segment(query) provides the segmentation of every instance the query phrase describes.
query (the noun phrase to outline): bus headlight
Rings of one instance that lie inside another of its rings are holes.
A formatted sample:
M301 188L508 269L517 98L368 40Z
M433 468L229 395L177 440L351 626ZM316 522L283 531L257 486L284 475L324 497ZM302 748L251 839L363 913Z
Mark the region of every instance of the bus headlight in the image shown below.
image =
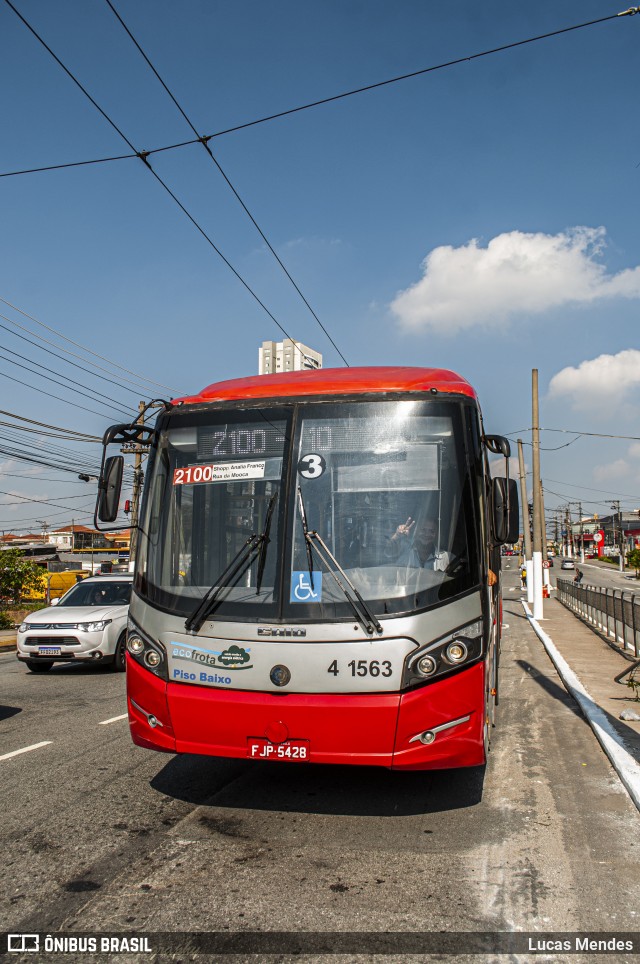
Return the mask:
M445 651L445 657L450 664L455 665L464 662L468 655L468 649L466 645L462 640L457 639L448 645Z
M136 634L129 634L127 641L127 648L130 653L135 656L141 655L144 651L144 643L141 637Z
M431 655L426 655L419 659L416 664L416 668L419 674L426 677L433 675L438 667L436 661Z
M127 643L127 650L136 663L163 680L168 681L168 674L166 652L163 645L159 642L150 638L147 634L142 632L129 616Z
M482 620L477 620L444 637L427 644L406 657L402 685L403 689L427 684L459 670L464 669L481 659L484 654Z

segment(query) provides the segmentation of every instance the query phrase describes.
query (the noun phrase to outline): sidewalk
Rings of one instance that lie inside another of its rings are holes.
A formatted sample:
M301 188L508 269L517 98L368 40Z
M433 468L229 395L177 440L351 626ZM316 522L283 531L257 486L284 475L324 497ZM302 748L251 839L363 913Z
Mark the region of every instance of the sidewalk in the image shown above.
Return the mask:
M640 718L640 701L636 701L634 691L623 682L616 683L615 678L633 665L634 659L627 659L586 623L560 603L554 596L543 601L543 618L537 622L531 617L531 608L526 603L526 594L518 591L525 613L555 666L565 687L576 700L636 805L640 810L640 720L620 720L622 710L633 710Z
M16 630L2 630L0 633L0 653L15 651L16 647L17 635Z

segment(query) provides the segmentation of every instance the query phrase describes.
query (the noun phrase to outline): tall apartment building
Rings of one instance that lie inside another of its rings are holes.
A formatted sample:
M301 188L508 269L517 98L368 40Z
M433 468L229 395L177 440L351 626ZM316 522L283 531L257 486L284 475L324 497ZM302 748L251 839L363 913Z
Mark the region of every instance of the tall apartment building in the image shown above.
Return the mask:
M258 371L260 375L280 372L300 370L314 370L322 367L322 355L298 341L286 338L282 342L264 341L259 349L259 367Z

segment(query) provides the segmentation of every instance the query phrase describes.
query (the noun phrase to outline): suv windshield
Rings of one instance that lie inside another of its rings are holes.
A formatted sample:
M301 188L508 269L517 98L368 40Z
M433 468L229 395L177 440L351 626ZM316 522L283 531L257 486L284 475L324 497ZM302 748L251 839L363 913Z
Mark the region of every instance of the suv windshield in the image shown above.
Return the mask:
M129 605L132 588L132 581L126 581L118 582L110 580L103 582L84 581L71 588L60 600L58 607L73 606L110 606Z
M348 400L310 401L280 409L230 408L198 413L170 413L160 425L159 441L152 455L144 508L136 587L142 596L164 608L189 617L221 578L250 536L264 532L267 508L277 492L269 542L263 546L261 581L257 558L236 574L224 577L216 599L216 618L281 618L293 621L353 618L353 610L333 574L341 568L375 615L418 610L474 588L479 582L479 519L475 512L482 475L477 414L473 406L457 400ZM309 532L316 532L331 552L322 559L313 540L305 540L299 504L304 504Z

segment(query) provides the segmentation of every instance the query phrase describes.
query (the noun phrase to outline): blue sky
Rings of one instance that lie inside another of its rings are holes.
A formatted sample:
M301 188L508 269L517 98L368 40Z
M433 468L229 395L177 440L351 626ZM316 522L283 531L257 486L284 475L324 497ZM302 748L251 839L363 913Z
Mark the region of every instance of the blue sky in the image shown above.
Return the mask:
M640 441L575 436L583 431L640 437L636 411L640 398L638 196L640 184L640 136L634 106L638 82L640 16L622 17L433 72L211 139L210 146L222 168L350 365L422 365L452 368L467 377L479 392L487 430L529 437L531 368L539 369L541 426L576 433L543 432L542 470L549 508L572 499L602 514L616 497L628 508L639 507ZM138 159L0 178L0 299L0 322L2 410L94 435L136 409L138 398L195 391L216 380L256 373L258 344L283 335ZM536 3L330 0L321 3L253 0L113 0L113 5L200 133L211 134L348 90L617 13L627 8L601 0L540 0ZM194 135L104 0L11 1L139 151L187 141ZM130 153L128 147L8 6L1 4L0 81L4 99L1 173ZM289 334L323 353L325 368L343 362L285 276L203 148L197 144L151 157L157 172ZM31 519L54 525L90 516L94 487L65 473L0 455L0 530L29 529ZM29 443L72 447L89 466L98 459L98 447L9 432L30 452ZM89 370L81 371L17 337L47 336L52 350L77 352ZM101 381L91 363L108 365L77 345L130 370L108 367L114 383ZM47 380L17 366L14 351L47 368ZM107 397L101 404L77 393L80 384ZM75 380L75 391L50 382L64 374ZM53 329L48 332L15 308Z

